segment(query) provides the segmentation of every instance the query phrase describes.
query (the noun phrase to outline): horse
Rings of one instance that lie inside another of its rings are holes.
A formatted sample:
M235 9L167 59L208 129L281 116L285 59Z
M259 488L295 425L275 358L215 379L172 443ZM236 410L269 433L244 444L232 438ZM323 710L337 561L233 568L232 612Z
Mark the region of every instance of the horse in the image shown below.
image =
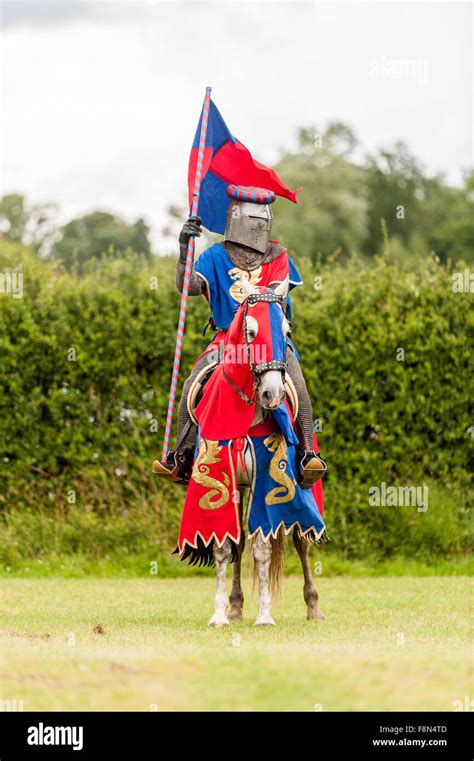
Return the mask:
M292 422L296 419L298 400L291 378L285 374L290 325L285 314L286 295L289 284L285 281L272 290L242 282L243 298L227 334L223 351L204 387L199 377L189 395L188 408L199 429L199 443L183 512L177 551L183 559L216 566L215 610L209 622L210 626L221 627L242 618L244 598L241 582L241 565L245 542L244 519L244 500L249 491L252 507L247 506L247 520L254 523L251 533L254 583L258 581L258 613L255 626L276 625L271 613L272 599L279 593L284 561L284 538L292 530L294 544L301 562L304 580L303 594L307 609L307 620L324 620L318 594L312 578L308 553L311 539L316 543L325 540L325 529L312 493L297 486L294 445L289 447L281 430L291 430L285 435L296 442ZM264 530L252 513L258 483L270 479L264 489L265 495L263 511L275 524L278 520L278 509L286 510L281 521L269 532ZM228 562L233 562L232 588L228 599L226 580ZM258 472L258 461L263 451L266 458L263 469ZM232 416L238 431L228 427ZM218 521L228 523L215 529Z

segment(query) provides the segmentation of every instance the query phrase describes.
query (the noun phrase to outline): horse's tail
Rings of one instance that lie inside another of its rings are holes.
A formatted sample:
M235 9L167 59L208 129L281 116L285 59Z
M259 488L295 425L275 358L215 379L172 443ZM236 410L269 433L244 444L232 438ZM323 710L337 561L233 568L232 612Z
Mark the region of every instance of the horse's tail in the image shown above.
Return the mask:
M276 538L271 537L272 551L269 575L269 585L272 598L279 597L281 590L281 585L283 573L285 549L284 540L285 534L282 526L280 527L277 534Z
M277 534L276 538L270 537L272 551L269 572L269 589L271 597L274 599L280 595L284 563L284 541L285 533L282 526L280 527ZM253 589L255 589L258 583L258 571L257 566L254 560L253 547L255 539L253 537L250 544L250 553Z

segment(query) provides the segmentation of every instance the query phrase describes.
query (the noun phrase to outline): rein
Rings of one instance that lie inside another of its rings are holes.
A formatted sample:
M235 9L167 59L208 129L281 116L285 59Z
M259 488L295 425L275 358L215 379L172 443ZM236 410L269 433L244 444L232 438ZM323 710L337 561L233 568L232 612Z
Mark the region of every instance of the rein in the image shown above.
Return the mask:
M223 368L223 376L239 395L244 402L249 405L254 403L256 399L256 394L258 386L258 383L254 383L252 397L248 397L234 382L228 375Z
M253 392L251 397L247 396L244 391L237 386L227 373L223 366L223 376L227 381L239 395L244 402L249 405L255 402L258 387L261 375L270 370L276 370L282 372L284 376L287 369L287 365L286 361L276 360L254 364L252 360L250 344L247 338L247 333L245 321L247 314L249 305L253 305L259 302L274 303L279 303L283 310L285 299L281 294L273 293L253 293L245 298L244 303L243 319L244 331L244 340L250 368L254 378Z

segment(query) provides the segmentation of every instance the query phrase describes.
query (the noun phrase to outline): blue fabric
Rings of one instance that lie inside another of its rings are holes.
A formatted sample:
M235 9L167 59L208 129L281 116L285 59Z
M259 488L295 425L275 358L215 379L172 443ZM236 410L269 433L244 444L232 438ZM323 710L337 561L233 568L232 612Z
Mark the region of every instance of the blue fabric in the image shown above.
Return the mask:
M218 327L227 330L230 326L240 303L231 296L230 289L235 282L228 274L234 267L223 245L217 242L201 254L195 265L195 271L204 278L207 284L211 311L214 321Z
M209 114L206 138L206 148L212 147L215 154L226 142L230 141L236 143L237 139L232 135L218 109L212 100L210 102ZM199 148L199 144L200 138L203 114L201 112L192 147L194 149Z
M298 442L298 438L295 433L287 407L285 403L282 403L279 407L272 411L272 415L284 436L288 445L295 446Z
M283 474L289 478L292 483L293 497L288 487L273 478L270 474L272 467L272 459L277 456L276 451L269 451L268 444L270 437L264 436L252 437L256 461L256 475L253 492L250 497L249 503L248 526L251 534L260 528L266 538L271 533L275 534L282 521L287 530L298 521L303 532L313 528L319 536L325 525L311 490L303 490L296 483L298 468L294 446L287 446L278 461L278 476L281 480Z
M295 265L288 255L289 266L290 282L290 291L294 287L298 285L302 285L303 283L301 276Z
M270 359L284 362L285 360L287 348L287 339L283 332L283 328L284 314L282 309L278 303L271 302L268 304L270 317L270 326L272 341L271 355Z
M295 265L288 255L289 269L289 290L290 292L293 288L303 284L301 277ZM292 306L290 298L288 293L286 300L287 304L287 316L290 321L292 320Z
M210 100L209 114L205 146L207 154L211 148L211 159L207 172L201 181L198 213L202 220L204 227L214 232L224 234L227 210L231 199L226 195L227 181L220 179L212 170L212 162L217 152L226 144L236 144L237 140L230 132L214 102ZM203 114L201 113L190 154L197 154L199 147L202 119ZM194 184L195 176L193 172L191 184Z
M202 220L203 225L209 230L221 234L225 233L227 210L231 200L226 194L226 190L228 183L219 178L209 169L201 184L201 189L198 213Z

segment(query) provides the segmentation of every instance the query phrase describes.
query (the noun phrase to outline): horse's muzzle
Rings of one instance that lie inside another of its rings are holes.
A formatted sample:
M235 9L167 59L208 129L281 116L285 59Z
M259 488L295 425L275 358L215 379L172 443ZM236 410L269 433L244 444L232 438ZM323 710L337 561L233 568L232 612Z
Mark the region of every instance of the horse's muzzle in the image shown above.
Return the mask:
M281 391L275 392L269 389L262 390L262 391L259 395L259 399L260 403L264 408L269 409L274 409L278 407L284 400L285 396L285 391L283 388Z

